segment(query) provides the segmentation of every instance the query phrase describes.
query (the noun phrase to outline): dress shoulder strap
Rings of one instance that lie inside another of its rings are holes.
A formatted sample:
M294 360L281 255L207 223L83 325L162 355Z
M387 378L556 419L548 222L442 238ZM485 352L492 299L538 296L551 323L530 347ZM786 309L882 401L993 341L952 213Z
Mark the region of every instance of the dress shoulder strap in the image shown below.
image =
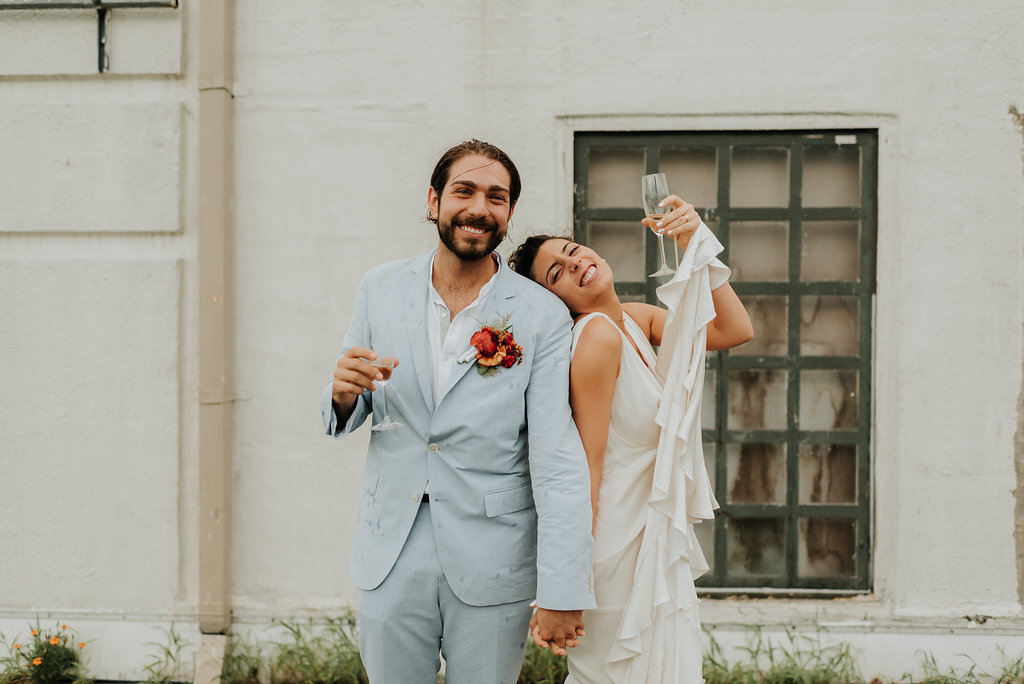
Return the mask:
M618 327L612 319L602 312L592 312L587 314L575 322L572 329L572 334L571 353L575 352L576 346L586 324L598 317L602 317L618 329Z

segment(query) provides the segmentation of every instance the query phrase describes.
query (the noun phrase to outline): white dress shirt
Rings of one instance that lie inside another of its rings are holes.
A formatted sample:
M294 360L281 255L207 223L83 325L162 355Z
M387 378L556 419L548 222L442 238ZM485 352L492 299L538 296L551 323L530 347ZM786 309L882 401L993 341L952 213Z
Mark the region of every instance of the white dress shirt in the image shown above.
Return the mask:
M466 357L471 348L470 337L488 322L480 320L484 304L496 281L498 271L506 267L497 255L491 255L497 264L498 270L481 288L476 299L453 318L443 300L433 285L433 259L431 263L431 275L428 292L428 334L431 354L434 362L433 393L435 408L450 387L459 359Z

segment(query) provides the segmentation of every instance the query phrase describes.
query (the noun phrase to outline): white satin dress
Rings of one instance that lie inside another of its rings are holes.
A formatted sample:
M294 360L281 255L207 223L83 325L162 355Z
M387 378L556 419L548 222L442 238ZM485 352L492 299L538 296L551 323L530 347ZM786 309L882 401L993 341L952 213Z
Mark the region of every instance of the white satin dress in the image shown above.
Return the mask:
M624 325L640 355L623 332L621 361L613 398L594 537L594 587L598 608L584 611L586 635L579 646L568 650L569 684L698 684L702 682L702 638L694 580L709 570L693 530L693 523L712 518L717 506L703 460L700 425L700 397L703 385L707 322L715 316L710 290L728 278L728 271L715 257L722 247L704 225L691 239L677 274L657 292L670 311L658 356L642 331L627 314ZM585 326L605 314L593 313L578 320L573 331L573 350Z

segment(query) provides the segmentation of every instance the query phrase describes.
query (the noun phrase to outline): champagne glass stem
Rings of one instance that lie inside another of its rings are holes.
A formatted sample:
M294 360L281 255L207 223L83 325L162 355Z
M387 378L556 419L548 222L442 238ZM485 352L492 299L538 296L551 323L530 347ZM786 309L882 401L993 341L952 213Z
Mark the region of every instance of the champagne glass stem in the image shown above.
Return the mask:
M377 382L380 385L382 393L382 399L384 411L384 416L383 423L390 423L391 421L389 414L387 402L386 389L388 382L382 380Z
M660 233L658 236L659 248L661 263L661 269L668 269L665 252L663 241L663 237Z
M373 431L392 430L403 426L400 423L393 421L390 416L387 398L387 387L391 374L396 363L393 359L383 359L385 360L370 362L375 367L381 369L382 379L374 381L380 388L381 393L380 398L383 410L383 417L380 422L375 425L370 429Z

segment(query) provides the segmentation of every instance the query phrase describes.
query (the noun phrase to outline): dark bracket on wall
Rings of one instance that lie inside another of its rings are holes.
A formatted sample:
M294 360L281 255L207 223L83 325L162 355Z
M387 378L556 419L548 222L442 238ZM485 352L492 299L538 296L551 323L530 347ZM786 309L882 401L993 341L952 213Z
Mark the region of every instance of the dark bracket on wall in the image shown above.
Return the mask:
M16 0L0 0L0 10L48 10L85 9L97 11L98 23L97 34L98 56L98 73L104 73L109 66L106 51L109 10L116 8L178 8L179 0Z

